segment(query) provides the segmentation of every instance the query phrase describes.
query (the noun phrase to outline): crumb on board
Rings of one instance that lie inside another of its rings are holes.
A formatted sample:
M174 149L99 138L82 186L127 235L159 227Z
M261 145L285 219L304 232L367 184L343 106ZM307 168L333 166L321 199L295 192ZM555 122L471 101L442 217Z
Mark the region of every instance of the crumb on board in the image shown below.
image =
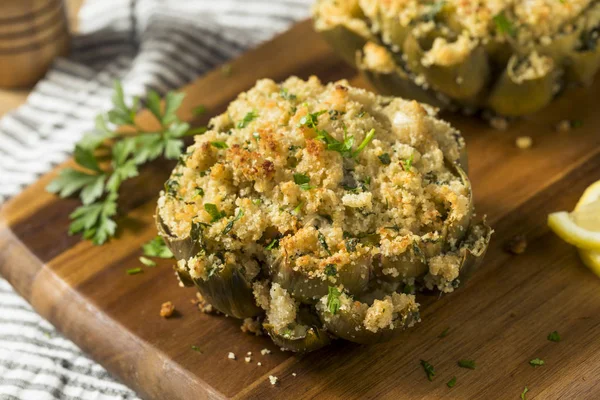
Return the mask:
M520 149L527 149L531 148L533 144L533 139L529 136L521 136L516 139L516 146Z
M252 354L251 350L250 352L249 350L247 353L247 356L251 356Z
M298 375L296 373L292 373L292 376L296 377Z
M278 378L276 376L270 375L269 378L271 385L275 386L277 384L278 380Z
M569 120L562 120L557 124L556 129L559 132L567 132L571 130L571 121Z
M490 119L489 123L491 127L495 129L500 131L504 131L507 130L508 126L508 122L506 118L495 116Z
M196 294L197 299L191 299L191 303L197 306L200 311L207 314L217 313L217 312L212 305L207 302L206 301L198 291Z
M271 351L269 349L265 348L261 350L261 355L263 355L263 356L271 353Z
M246 363L250 363L252 360L250 356L245 357L244 359Z
M171 301L166 301L168 302L164 302L161 306L160 312L160 316L164 318L168 318L172 316L174 312L175 308L175 307Z
M261 362L257 362L257 366L262 366L262 363Z
M527 241L525 235L521 234L517 234L506 242L504 248L508 252L517 255L524 253L527 247Z
M262 325L259 319L247 318L245 318L241 326L241 330L245 333L252 333L256 335L257 336L261 336L263 333L262 329Z
M233 352L229 352L228 355L228 359L235 360L236 360L236 356Z

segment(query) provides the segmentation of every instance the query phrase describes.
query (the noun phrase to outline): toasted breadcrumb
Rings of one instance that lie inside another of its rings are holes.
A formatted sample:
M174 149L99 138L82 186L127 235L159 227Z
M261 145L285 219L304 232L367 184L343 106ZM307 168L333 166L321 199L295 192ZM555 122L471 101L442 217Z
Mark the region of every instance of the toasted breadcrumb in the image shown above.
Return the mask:
M531 137L527 136L521 136L523 137L518 137L516 140L516 145L519 149L523 149L523 150L531 148L533 144L533 141Z
M233 352L229 352L228 355L228 359L235 360L236 360L236 356Z
M175 310L175 307L171 301L167 301L161 305L160 316L164 318L168 318L172 316Z
M195 304L201 312L208 314L218 313L218 312L212 305L205 301L202 295L198 292L196 293L197 299L193 299L191 300L192 304Z
M572 126L571 121L569 120L562 120L557 124L556 129L559 132L567 132L571 130Z
M263 333L262 329L262 325L259 319L247 318L245 318L241 326L241 330L245 333L252 333L256 335L257 336L261 336Z
M292 376L296 377L298 375L296 373L292 373Z
M271 351L265 348L266 349L262 349L261 351L261 355L267 355L271 353Z
M244 359L246 363L250 363L252 360L250 356L245 357Z
M257 362L257 366L262 366L262 363L261 362Z
M500 131L504 131L507 130L508 126L508 122L505 118L499 117L495 116L497 117L492 117L489 122L491 127L495 129Z
M505 243L505 251L509 252L513 254L518 255L524 253L527 247L527 241L525 235L520 234L515 236Z
M276 376L270 375L269 378L271 385L275 386L278 382L278 378Z

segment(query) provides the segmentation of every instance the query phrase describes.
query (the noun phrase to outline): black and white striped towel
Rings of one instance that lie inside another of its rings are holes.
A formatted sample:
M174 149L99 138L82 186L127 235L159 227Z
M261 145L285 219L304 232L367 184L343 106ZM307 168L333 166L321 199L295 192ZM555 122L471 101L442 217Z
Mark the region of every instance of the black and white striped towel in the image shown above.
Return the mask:
M310 0L86 0L79 14L79 34L74 38L71 57L57 61L45 78L37 84L25 104L0 120L0 203L13 196L68 157L76 141L93 128L94 115L109 108L113 79L121 79L127 95L143 95L149 87L161 93L188 83L198 76L287 28L295 21L309 16ZM53 327L34 312L26 302L15 293L7 282L0 277L0 400L25 399L29 400L64 399L108 400L138 398L131 390L111 378L106 371L83 354L74 344L57 334Z

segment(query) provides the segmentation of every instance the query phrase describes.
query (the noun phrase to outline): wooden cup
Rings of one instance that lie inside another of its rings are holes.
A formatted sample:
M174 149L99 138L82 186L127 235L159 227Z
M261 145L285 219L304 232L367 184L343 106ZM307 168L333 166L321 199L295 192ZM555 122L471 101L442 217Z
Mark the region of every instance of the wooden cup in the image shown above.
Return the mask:
M31 86L44 76L55 57L68 54L70 45L70 39L65 5L63 0L2 0L0 6L0 87L7 88L27 87Z

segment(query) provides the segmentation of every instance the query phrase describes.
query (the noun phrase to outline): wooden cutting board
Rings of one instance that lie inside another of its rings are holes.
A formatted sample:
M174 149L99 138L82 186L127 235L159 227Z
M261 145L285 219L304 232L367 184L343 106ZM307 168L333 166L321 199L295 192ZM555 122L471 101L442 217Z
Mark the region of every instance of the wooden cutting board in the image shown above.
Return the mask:
M252 398L366 398L413 399L436 398L518 399L525 386L529 387L528 399L600 399L600 281L580 263L575 249L559 240L546 226L547 213L572 208L585 187L600 178L600 79L592 88L571 90L542 113L513 124L507 132L495 131L479 120L455 115L443 115L463 132L468 144L471 176L479 215L486 215L496 231L484 264L464 288L442 298L420 298L423 322L387 343L364 347L339 341L320 352L299 356L277 350L268 338L243 334L236 319L201 314L190 302L195 290L179 288L168 259L140 275L128 276L125 270L139 266L140 245L156 235L152 218L157 194L171 170L169 163L153 163L123 188L119 238L100 248L67 234L68 217L78 200L59 200L43 189L56 174L55 170L0 209L0 273L51 323L119 378L147 399ZM180 117L196 124L205 124L207 119L193 120L191 109L201 103L215 116L239 93L251 87L258 78L268 77L280 81L291 75L318 75L324 82L347 77L353 85L366 86L359 76L336 57L306 22L233 62L230 77L216 70L183 89L187 94ZM502 251L504 242L518 233L527 235L528 247L526 253L515 257ZM160 304L170 299L181 315L168 320L159 317ZM563 119L582 120L583 126L568 132L555 132L554 125ZM418 360L425 359L435 366L436 378L429 382ZM514 146L518 136L532 136L534 145L527 151ZM476 370L458 368L458 359L475 359ZM546 340L547 334L557 329L564 340L557 344ZM545 366L534 368L527 362L538 357L546 361ZM457 385L450 390L445 383L456 375ZM269 374L279 377L278 386L270 386ZM242 360L247 352L252 352L252 363ZM263 347L272 350L272 355L259 355ZM237 355L236 362L226 358L230 351ZM448 336L437 338L449 326ZM191 350L191 345L199 346L201 353ZM141 122L149 119L143 112Z

